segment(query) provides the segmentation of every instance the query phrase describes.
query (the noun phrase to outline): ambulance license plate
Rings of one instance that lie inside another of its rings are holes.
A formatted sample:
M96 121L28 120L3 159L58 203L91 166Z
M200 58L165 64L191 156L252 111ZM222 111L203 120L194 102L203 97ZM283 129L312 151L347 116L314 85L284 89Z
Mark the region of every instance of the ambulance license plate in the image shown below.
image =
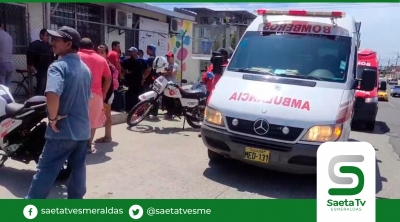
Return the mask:
M250 147L246 147L245 150L245 155L244 159L253 161L263 163L268 163L269 161L270 155L270 151L268 150L259 149Z

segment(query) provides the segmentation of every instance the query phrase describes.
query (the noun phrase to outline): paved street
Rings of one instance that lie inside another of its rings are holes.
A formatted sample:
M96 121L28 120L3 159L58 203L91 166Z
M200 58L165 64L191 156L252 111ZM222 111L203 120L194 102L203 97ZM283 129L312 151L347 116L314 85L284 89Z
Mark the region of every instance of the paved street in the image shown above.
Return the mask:
M266 171L261 169L231 161L225 166L209 166L206 151L197 132L189 128L181 132L182 123L178 121L165 121L159 122L145 122L139 127L129 130L124 123L113 127L115 143L98 145L99 153L88 156L88 190L86 198L316 198L316 183L315 176L297 176ZM377 126L373 133L361 132L352 132L351 136L353 140L366 141L374 145L377 155L377 197L384 198L400 198L400 175L397 171L400 167L399 157L400 149L400 98L390 98L390 102L380 102ZM35 164L26 165L10 160L0 170L0 198L22 198L26 193L35 169ZM65 185L59 184L52 190L51 198L65 198ZM96 136L101 136L104 130L100 130Z

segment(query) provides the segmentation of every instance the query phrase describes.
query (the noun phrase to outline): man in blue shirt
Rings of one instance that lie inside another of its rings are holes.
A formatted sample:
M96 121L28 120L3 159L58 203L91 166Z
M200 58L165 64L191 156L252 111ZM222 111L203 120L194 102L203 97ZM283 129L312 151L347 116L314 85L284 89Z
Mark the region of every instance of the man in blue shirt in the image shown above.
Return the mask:
M89 69L77 54L81 38L79 33L74 29L63 25L59 30L55 31L48 30L48 34L52 36L52 45L55 54L62 58L50 65L48 72L46 91L48 117L49 121L45 137L47 139L37 167L37 172L34 177L27 197L29 199L43 199L47 197L55 180L66 160L68 160L68 164L72 171L70 176L67 190L69 199L82 199L86 192L86 164L85 166L87 144L90 137L89 107L89 101L91 97L91 74Z
M157 75L156 70L152 68L154 60L155 60L156 56L156 46L152 44L151 44L147 46L147 53L149 57L148 58L146 63L147 68L144 72L142 83L142 86L143 84L145 90L147 91L151 90L150 86L154 81ZM157 118L158 112L158 103L155 103L150 113L149 117L152 118Z

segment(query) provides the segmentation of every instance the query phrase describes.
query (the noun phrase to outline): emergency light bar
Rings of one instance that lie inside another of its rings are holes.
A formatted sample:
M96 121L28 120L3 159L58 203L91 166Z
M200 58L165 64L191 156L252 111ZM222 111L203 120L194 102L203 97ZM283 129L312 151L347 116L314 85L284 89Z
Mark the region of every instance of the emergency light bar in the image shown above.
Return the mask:
M345 13L343 12L336 11L328 12L305 11L306 10L290 10L286 11L278 10L271 10L259 9L255 11L258 13L256 14L265 16L270 15L283 15L296 16L315 17L320 17L337 18L341 18L345 17Z

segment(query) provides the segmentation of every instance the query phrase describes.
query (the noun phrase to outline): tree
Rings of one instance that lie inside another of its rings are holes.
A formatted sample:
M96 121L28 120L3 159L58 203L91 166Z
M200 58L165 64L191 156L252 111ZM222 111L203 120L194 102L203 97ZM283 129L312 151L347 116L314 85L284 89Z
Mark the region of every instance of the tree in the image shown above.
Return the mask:
M219 43L218 39L217 37L214 41L213 46L213 51L217 51L220 47L220 41Z
M231 46L233 50L236 48L237 42L237 35L236 31L235 31L232 36L231 41Z

